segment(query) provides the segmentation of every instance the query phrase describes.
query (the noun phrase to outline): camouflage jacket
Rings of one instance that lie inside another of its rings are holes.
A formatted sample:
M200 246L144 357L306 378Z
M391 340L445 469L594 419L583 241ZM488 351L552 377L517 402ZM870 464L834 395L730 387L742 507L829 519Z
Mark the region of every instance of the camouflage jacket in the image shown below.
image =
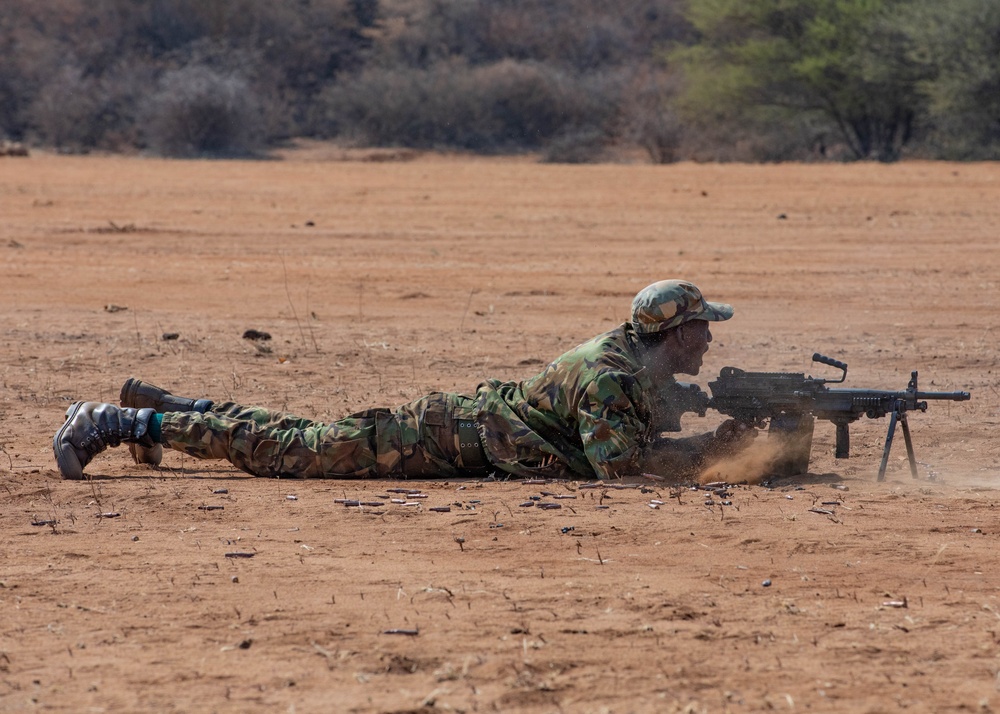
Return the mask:
M611 479L638 475L644 471L648 447L661 431L680 431L680 413L665 395L677 384L671 377L668 384L655 385L638 358L638 338L627 323L614 330L591 339L557 358L538 375L521 382L485 381L477 389L476 418L488 457L494 465L506 472L525 477L588 478ZM705 437L676 440L679 452L696 452L705 442Z

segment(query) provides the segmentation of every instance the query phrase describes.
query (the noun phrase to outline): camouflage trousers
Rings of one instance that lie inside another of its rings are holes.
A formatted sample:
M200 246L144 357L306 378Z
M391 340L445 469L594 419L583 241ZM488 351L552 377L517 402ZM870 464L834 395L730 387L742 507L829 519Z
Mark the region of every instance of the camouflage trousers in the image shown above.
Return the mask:
M255 476L282 478L336 478L345 479L472 476L487 474L486 458L478 439L473 439L476 452L463 447L459 437L459 421L472 426L474 400L466 396L448 393L434 393L394 409L377 408L357 413L328 424L256 407L246 407L230 402L215 405L207 412L169 412L164 414L161 427L162 444L200 459L225 459L240 469ZM462 436L468 437L468 426Z

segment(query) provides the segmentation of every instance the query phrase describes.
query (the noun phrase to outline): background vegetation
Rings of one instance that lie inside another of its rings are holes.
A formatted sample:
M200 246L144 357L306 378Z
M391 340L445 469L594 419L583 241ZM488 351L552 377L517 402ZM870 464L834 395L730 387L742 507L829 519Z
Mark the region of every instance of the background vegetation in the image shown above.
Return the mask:
M638 146L653 160L895 160L904 156L958 159L993 159L1000 153L1000 3L991 0L475 0L5 0L0 5L0 137L71 151L147 151L172 156L247 156L296 136L335 138L361 145L464 149L479 152L537 151L549 161L596 161Z

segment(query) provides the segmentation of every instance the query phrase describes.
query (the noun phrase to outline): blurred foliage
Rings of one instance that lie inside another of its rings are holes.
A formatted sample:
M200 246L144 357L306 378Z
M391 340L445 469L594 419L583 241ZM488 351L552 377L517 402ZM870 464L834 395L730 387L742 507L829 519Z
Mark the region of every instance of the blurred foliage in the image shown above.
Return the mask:
M639 146L657 164L680 160L894 160L905 155L961 159L996 158L1000 144L1000 3L991 0L409 0L3 0L0 9L0 136L69 151L148 151L169 155L251 155L294 136L330 137L361 144L463 149L484 152L535 150L547 161L596 161Z
M956 159L1000 159L1000 4L994 0L950 0L946 3L933 0L921 0L900 20L901 30L912 39L912 60L925 68L925 78L920 88L927 102L927 134L923 149L926 154Z
M671 57L683 65L689 85L680 102L689 114L711 113L720 121L742 120L763 125L807 122L820 116L817 143L824 142L824 134L831 134L844 143L854 157L894 160L913 135L914 124L923 102L917 84L926 77L927 67L911 59L912 39L895 27L894 20L908 3L898 0L691 0L687 15L700 35L697 44L672 52Z

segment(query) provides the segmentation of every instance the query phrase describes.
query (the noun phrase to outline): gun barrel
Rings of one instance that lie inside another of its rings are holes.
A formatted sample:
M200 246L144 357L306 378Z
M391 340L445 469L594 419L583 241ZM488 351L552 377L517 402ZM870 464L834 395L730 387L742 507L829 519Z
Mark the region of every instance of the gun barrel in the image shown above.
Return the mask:
M966 401L971 399L971 393L964 391L955 391L953 392L916 392L915 399L920 400L939 400Z

